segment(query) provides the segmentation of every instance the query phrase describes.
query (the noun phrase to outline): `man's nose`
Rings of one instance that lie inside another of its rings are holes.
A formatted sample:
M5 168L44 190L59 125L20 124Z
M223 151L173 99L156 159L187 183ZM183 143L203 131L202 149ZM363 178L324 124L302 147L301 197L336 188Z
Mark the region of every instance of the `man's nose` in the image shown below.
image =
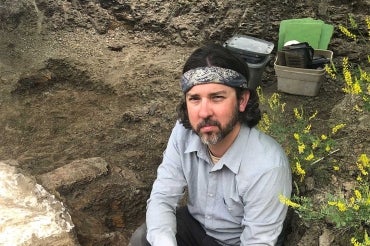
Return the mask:
M199 113L199 117L203 118L207 118L212 115L212 109L210 104L208 100L202 100L201 105L200 103Z

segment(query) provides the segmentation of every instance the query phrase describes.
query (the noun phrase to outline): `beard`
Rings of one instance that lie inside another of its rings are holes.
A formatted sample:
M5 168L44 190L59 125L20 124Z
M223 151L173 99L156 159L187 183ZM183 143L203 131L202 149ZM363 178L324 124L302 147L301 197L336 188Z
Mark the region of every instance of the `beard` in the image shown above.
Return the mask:
M203 143L207 145L214 145L218 143L222 140L232 131L239 120L239 111L237 106L236 106L230 119L224 127L223 128L221 124L219 121L210 119L211 118L207 118L201 122L197 125L196 129L193 129L198 135ZM216 132L211 132L203 133L201 132L201 128L205 126L215 126L220 130Z

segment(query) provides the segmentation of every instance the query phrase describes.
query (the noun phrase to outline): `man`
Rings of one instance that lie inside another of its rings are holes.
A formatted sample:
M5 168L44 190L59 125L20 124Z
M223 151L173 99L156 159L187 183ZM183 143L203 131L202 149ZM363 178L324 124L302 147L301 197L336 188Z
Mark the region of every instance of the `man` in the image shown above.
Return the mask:
M185 245L189 246L204 245L275 245L282 229L287 210L286 206L279 202L279 194L290 198L291 190L291 172L287 158L279 144L256 128L261 116L258 106L258 97L256 91L248 88L248 69L245 62L220 45L208 45L194 51L185 63L181 80L181 87L185 97L178 107L179 120L176 124L171 135L147 204L146 223L135 232L131 240L131 246L144 245L160 246ZM187 206L178 208L179 202L185 192L187 188Z

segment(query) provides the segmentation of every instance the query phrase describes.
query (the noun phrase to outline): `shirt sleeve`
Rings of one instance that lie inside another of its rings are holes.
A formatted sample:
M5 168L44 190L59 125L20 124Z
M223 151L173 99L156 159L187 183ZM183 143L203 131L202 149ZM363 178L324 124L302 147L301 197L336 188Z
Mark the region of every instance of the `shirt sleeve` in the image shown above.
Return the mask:
M275 245L278 237L280 235L287 212L287 206L281 203L279 199L279 195L283 195L286 197L290 198L292 186L291 181L291 173L288 161L284 158L282 158L282 165L274 168L254 178L248 190L244 195L244 217L242 222L245 227L241 236L241 245Z
M186 182L182 169L180 151L176 143L177 139L177 133L179 126L178 124L172 132L166 149L164 153L163 161L158 168L157 173L157 177L154 182L150 197L147 203L146 221L147 225L147 239L152 246L161 246L165 245L168 246L177 245L176 238L176 208L180 199L183 195Z

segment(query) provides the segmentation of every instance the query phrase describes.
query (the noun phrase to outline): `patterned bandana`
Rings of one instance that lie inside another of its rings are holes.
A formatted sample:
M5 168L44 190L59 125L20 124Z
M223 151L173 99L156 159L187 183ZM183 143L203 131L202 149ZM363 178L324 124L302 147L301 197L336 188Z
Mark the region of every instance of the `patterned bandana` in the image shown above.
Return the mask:
M210 83L219 83L227 85L227 86L243 88L248 88L248 82L246 78L241 74L233 70L219 67L211 66L213 67L199 67L188 71L183 74L181 78L181 87L183 92L186 93L191 88L195 85Z

